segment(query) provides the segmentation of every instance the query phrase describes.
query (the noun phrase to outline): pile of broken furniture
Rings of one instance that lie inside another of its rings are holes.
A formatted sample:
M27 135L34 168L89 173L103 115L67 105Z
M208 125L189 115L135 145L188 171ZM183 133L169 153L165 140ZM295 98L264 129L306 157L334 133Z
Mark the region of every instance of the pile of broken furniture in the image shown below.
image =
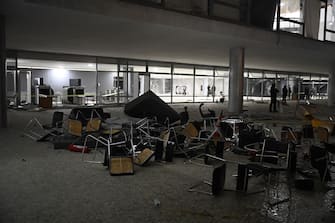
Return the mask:
M210 166L211 174L210 178L200 182L210 186L210 191L198 190L199 183L190 187L189 191L203 192L213 195L220 195L225 189L226 170L228 164L237 165L236 186L235 191L248 192L248 181L253 177L264 176L264 179L268 179L270 175L285 171L297 174L300 178L295 180L296 188L313 188L313 182L307 177L306 171L301 170L297 173L297 153L303 140L310 140L308 155L310 156L312 166L318 169L323 183L330 180L330 172L327 166L330 162L327 149L315 149L314 132L327 148L333 148L332 144L327 144L329 135L323 136L318 126L314 126L316 121L311 120L309 124L298 130L288 126L282 128L280 140L276 135L273 130L262 124L250 122L246 117L238 116L230 116L224 117L222 113L218 118L213 111L203 112L203 104L200 105L202 120L179 123L180 115L153 93L149 91L125 105L125 113L132 118L125 122L111 118L109 114L105 114L102 107L92 107L74 108L65 120L61 112L55 112L53 118L52 125L47 128L40 123L36 118L30 121L25 130L26 135L38 141L48 141L54 144L54 149L67 149L81 153L83 162L100 163L108 167L109 173L113 175L134 174L134 164L145 166L153 157L157 161L173 162L173 156L181 156L191 164Z

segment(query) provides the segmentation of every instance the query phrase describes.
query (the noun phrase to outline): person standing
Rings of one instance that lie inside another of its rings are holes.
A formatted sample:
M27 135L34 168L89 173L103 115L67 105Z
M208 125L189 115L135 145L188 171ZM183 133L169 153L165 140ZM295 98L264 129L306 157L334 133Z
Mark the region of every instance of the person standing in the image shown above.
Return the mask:
M286 98L288 93L288 89L287 88L285 84L282 90L282 101L285 105L286 103Z
M307 87L305 87L305 99L307 102L310 98L310 95L309 88Z
M276 88L274 83L273 83L270 90L271 99L269 111L272 112L277 112L277 97L278 89Z
M207 90L207 97L209 97L211 92L210 93L211 89L210 85L208 85Z
M185 125L189 120L189 114L187 110L187 106L185 106L184 109L184 111L180 113L180 117L181 119L180 118L181 125Z
M292 92L290 86L288 88L288 97L289 101L291 98L291 94Z

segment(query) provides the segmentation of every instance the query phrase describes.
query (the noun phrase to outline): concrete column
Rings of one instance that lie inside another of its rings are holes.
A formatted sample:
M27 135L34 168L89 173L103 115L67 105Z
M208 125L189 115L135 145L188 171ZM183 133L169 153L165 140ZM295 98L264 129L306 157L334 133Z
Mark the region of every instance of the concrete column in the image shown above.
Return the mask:
M6 84L6 66L5 59L6 61L5 48L5 17L1 15L0 16L0 127L2 128L6 128L7 126L7 102L6 89L7 91Z
M335 74L331 74L330 76L329 74L328 87L328 105L330 106L334 106L335 104Z
M235 47L237 48L231 48L230 51L230 60L229 81L229 94L228 111L231 113L238 114L242 112L243 104L243 100L244 72L244 48L240 47Z
M145 75L144 76L144 93L150 90L150 77L148 73Z
M132 98L134 99L138 97L139 95L139 75L136 71L135 73L132 73L132 79L131 77L132 81L131 79L132 83L132 96L133 96Z

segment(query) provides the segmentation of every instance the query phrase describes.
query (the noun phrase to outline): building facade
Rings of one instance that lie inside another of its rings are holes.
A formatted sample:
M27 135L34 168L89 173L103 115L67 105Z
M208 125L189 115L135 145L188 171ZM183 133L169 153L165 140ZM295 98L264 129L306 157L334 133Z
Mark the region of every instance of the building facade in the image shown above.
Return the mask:
M229 79L234 75L230 68L230 48L240 47L245 50L243 66L244 71L239 74L243 82L243 100L269 100L269 88L274 82L280 91L285 85L291 90L290 99L303 99L306 88L313 99L328 99L329 104L333 104L334 87L329 86L333 71L333 60L331 56L335 51L335 36L333 0L269 0L265 1L223 0L190 0L186 1L164 0L100 0L94 1L82 0L79 5L76 1L36 0L4 0L1 10L6 22L6 81L7 97L11 104L38 104L40 94L52 94L53 106L60 106L78 104L99 104L108 105L126 103L150 89L168 103L217 102L230 99L229 88L234 89Z

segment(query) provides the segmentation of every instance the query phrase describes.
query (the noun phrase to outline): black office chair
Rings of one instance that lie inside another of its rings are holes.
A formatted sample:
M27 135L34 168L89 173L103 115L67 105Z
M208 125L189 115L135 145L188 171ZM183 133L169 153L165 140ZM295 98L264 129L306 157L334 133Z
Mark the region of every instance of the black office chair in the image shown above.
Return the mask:
M328 154L327 149L319 146L313 145L310 148L311 161L311 165L318 170L322 183L326 182L331 181L330 170L329 172L328 164L329 160L328 159Z
M212 110L208 108L207 110L209 111L206 113L205 114L202 110L203 105L204 107L204 103L201 103L199 106L199 111L202 118L212 118L216 117L216 115L215 111Z

